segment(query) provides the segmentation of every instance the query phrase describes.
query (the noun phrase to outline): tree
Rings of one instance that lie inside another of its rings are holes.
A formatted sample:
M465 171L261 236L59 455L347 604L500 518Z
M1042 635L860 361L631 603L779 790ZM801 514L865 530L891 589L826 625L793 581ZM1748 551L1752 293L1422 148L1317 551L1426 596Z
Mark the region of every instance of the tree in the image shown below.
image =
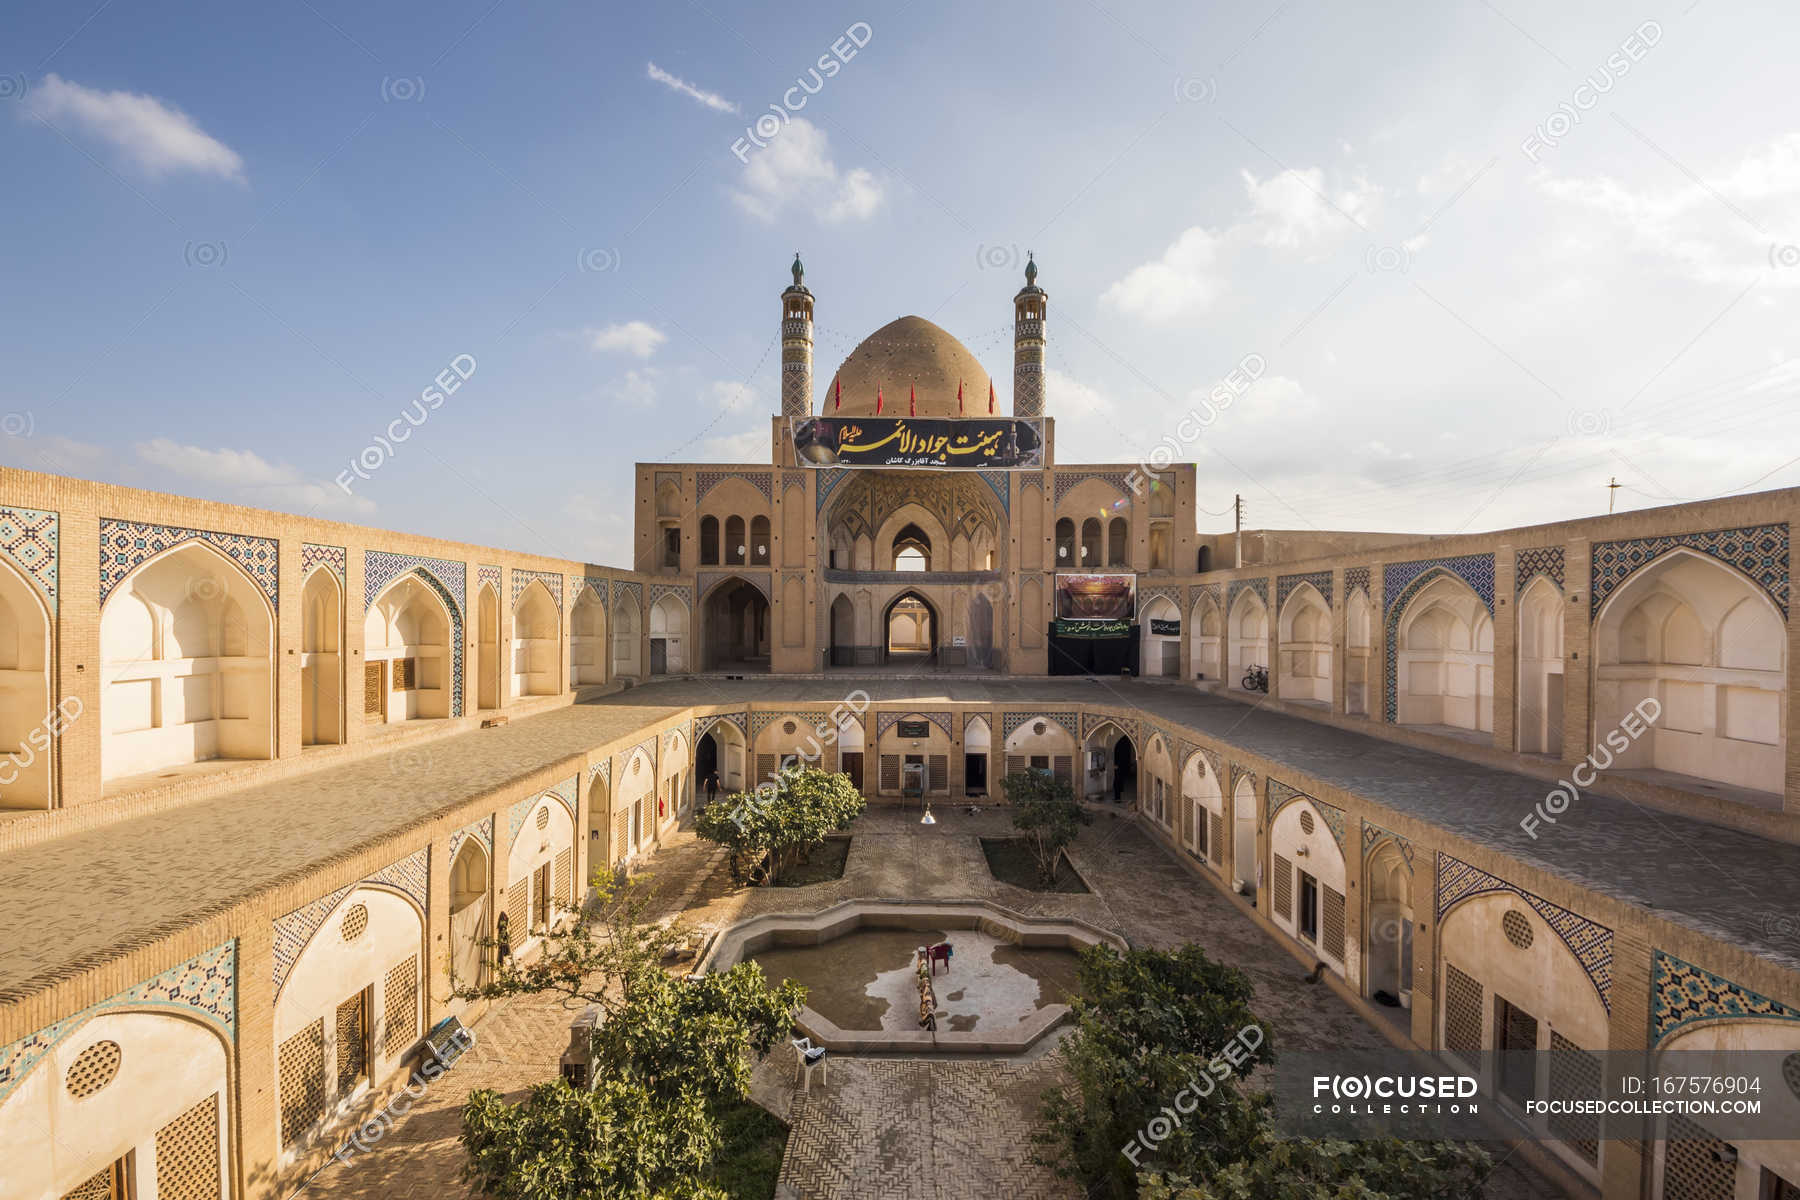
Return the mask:
M698 836L733 849L734 858L768 856L768 882L775 883L783 870L799 861L829 834L845 828L863 812L866 802L847 776L805 764L783 768L775 779L750 793L737 793L722 803L709 806L695 817Z
M600 1200L651 1195L679 1200L724 1200L726 1193L708 1182L722 1140L720 1116L747 1098L752 1064L787 1036L806 989L790 981L772 987L753 961L691 980L670 973L666 965L689 940L681 922L651 920L655 891L649 876L640 876L615 891L604 871L598 872L584 922L546 937L542 955L528 965L508 965L486 984L456 990L465 999L548 993L563 996L570 1006L599 1005L604 1016L590 1039L592 1092L556 1080L535 1086L521 1103L510 1104L493 1091L472 1092L463 1110L463 1142L470 1155L465 1175L486 1193L507 1200Z
M1041 879L1046 884L1053 884L1063 849L1075 840L1081 826L1090 823L1092 818L1075 800L1070 782L1043 771L1029 770L1006 775L1002 783L1012 814L1013 824L1023 835L1031 850Z
M1080 995L1073 1003L1076 1028L1059 1047L1070 1083L1046 1093L1044 1126L1036 1136L1039 1160L1084 1185L1086 1195L1145 1200L1426 1200L1477 1193L1488 1158L1477 1148L1453 1143L1285 1139L1276 1133L1272 1096L1246 1086L1252 1070L1274 1060L1267 1032L1249 1007L1253 989L1244 973L1210 960L1197 946L1174 951L1130 950L1122 954L1100 946L1083 954Z

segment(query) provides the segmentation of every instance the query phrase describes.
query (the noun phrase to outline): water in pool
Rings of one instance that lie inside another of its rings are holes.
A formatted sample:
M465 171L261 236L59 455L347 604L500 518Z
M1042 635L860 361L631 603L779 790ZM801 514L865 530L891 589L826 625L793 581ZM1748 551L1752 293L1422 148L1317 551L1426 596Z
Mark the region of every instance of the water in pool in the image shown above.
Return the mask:
M1066 1002L1076 989L1079 955L1066 948L1023 948L974 930L861 929L819 946L772 947L752 956L771 980L793 979L808 987L808 1006L845 1030L916 1030L918 1001L913 958L918 947L948 940L954 949L947 974L941 968L933 982L941 1014L940 1031L1006 1030L1045 1006Z

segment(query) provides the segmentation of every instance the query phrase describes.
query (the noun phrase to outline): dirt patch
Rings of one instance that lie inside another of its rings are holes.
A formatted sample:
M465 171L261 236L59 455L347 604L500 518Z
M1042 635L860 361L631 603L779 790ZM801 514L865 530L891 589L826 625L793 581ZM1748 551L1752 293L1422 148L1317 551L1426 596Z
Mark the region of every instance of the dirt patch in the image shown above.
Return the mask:
M811 851L806 861L789 868L775 883L776 887L801 887L840 879L844 876L852 838L847 836L839 837L827 837L822 844Z
M1091 890L1070 862L1066 854L1059 855L1055 880L1047 886L1040 877L1036 860L1024 838L980 838L980 844L991 874L998 881L1030 891L1058 893L1087 893Z

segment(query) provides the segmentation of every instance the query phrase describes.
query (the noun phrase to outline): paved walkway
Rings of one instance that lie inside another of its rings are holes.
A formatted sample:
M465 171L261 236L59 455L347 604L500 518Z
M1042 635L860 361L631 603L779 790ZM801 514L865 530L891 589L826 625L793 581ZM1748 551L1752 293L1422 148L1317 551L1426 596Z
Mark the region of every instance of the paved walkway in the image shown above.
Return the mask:
M1085 895L1032 893L997 882L989 873L977 839L1011 831L1005 814L989 809L974 817L951 807L929 828L906 813L876 809L857 822L843 879L802 888L734 889L715 849L684 834L648 864L659 890L693 925L711 931L764 911L812 912L848 897L986 898L1022 911L1077 916L1125 934L1135 944L1170 948L1193 940L1213 956L1246 971L1255 986L1255 1007L1282 1053L1389 1045L1328 988L1304 983L1305 970L1214 887L1196 878L1128 821L1104 816L1083 832L1070 857L1093 891ZM792 1126L782 1176L783 1196L815 1200L1073 1197L1074 1190L1028 1159L1042 1091L1058 1077L1054 1056L1046 1046L1013 1060L833 1058L828 1081L802 1096L791 1055L778 1052L757 1067L752 1094ZM571 1014L550 1001L528 996L501 1003L477 1024L477 1048L369 1151L319 1174L306 1196L328 1200L397 1196L455 1200L472 1195L458 1177L462 1162L456 1113L470 1088L487 1086L513 1096L555 1073ZM1563 1194L1510 1159L1499 1168L1482 1195L1490 1200L1536 1200Z

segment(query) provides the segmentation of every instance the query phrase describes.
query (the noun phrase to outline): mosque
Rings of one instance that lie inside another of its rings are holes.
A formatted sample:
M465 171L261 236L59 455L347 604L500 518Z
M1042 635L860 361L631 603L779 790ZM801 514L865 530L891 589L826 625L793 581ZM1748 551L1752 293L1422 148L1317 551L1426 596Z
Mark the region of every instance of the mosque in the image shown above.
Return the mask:
M427 1033L448 1016L477 1019L450 986L492 969L479 948L504 912L518 957L579 904L593 869L643 863L691 817L698 779L744 788L798 754L850 775L873 804L903 804L909 782L947 803L995 798L1002 774L1038 767L1128 815L1169 857L1406 1046L1467 1067L1486 1049L1555 1049L1569 1074L1489 1079L1509 1105L1574 1089L1610 1051L1757 1049L1800 1060L1800 739L1796 738L1791 542L1800 489L1445 537L1278 530L1200 533L1194 464L1062 463L1043 386L1050 301L1033 262L1013 300L1010 382L929 320L902 316L857 344L827 379L814 373L814 299L797 256L780 299L781 401L766 463L637 464L633 563L599 565L17 470L0 471L0 1016L0 1198L286 1197L332 1153L358 1118L403 1083ZM1800 1195L1800 1141L1737 1140L1698 1117L1671 1116L1655 1137L1606 1136L1585 1122L1538 1118L1542 1146L1579 1194L1618 1200L1742 1200Z

